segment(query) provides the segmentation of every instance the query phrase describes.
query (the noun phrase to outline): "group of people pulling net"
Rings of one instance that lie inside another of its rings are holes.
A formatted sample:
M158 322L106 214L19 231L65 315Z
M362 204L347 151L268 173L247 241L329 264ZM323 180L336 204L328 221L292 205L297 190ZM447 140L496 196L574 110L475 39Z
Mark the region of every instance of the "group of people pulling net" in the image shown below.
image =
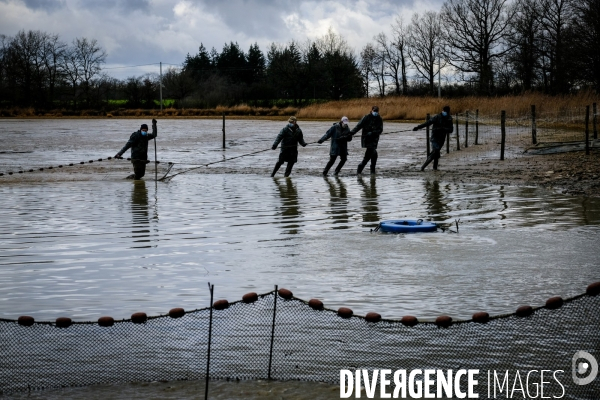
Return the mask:
M349 129L349 120L345 115L330 128L316 143L321 144L327 140L331 140L329 155L329 159L322 173L325 177L339 156L340 160L333 173L337 176L348 159L348 144L356 133L361 132L361 147L366 150L362 161L357 167L356 173L361 174L366 166L370 163L370 173L374 175L378 156L377 149L380 137L383 133L383 120L379 113L379 106L373 106L370 112L363 117L353 129ZM271 148L275 150L280 146L280 154L271 174L273 178L284 163L288 163L283 176L288 177L291 173L294 165L298 160L298 145L304 147L308 145L304 139L302 130L298 125L296 116L288 118L288 123L278 134ZM152 119L152 132L149 134L147 124L142 124L139 130L131 134L130 138L123 148L114 157L120 159L127 150L131 148L131 161L135 172L128 179L140 179L145 175L146 165L148 161L148 144L150 140L156 139L158 132L156 119ZM433 160L433 169L437 170L442 148L448 134L453 133L453 124L449 106L444 106L442 112L413 128L413 132L433 124L430 141L432 150L421 168L422 172Z

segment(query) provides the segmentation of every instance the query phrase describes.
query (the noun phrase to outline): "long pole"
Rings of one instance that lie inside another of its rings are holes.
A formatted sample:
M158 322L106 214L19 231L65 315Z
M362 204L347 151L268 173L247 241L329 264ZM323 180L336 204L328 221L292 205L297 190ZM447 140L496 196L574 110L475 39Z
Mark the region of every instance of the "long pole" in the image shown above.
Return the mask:
M205 395L204 399L207 400L208 398L209 375L210 357L211 348L212 330L213 308L213 299L214 285L208 283L210 292L210 305L209 328L207 356L206 374L205 391Z
M480 144L478 143L479 127L479 122L478 118L479 114L479 110L477 109L476 108L475 125L475 145Z
M596 139L598 138L597 123L597 112L598 114L597 107L597 103L593 103L593 117L592 121L593 125L593 138Z
M160 73L159 84L160 102L160 109L161 111L163 110L163 106L162 89L162 62L160 62Z
M456 117L456 130L457 146L457 150L460 150L459 132L459 115L457 112Z
M158 166L157 157L157 138L155 135L154 140L154 144L155 162L155 182L159 181L158 180L158 178L157 174L158 174L157 170ZM154 122L153 124L153 129L154 127Z
M442 54L438 53L438 98L441 98L441 55Z

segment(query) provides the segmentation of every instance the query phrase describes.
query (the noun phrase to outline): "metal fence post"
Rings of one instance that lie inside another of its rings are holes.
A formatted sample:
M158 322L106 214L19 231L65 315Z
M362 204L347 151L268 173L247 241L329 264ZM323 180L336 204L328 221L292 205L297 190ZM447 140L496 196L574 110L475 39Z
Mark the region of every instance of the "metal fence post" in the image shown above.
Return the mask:
M532 134L532 144L537 144L537 136L536 117L536 107L535 105L531 105L531 120L532 126L531 124Z
M590 111L590 107L588 104L586 107L585 126L585 140L586 142L585 147L586 155L590 155L589 142L589 123Z
M456 130L457 146L457 150L460 150L459 130L459 120L458 116L459 114L457 112L456 117Z
M501 151L500 160L504 160L505 144L506 131L505 128L506 113L503 109L501 112Z
M223 113L222 118L222 129L223 137L222 148L225 149L226 147L226 142L225 125L225 113Z
M213 308L213 299L214 285L208 284L210 292L210 306L209 329L208 343L207 356L206 374L205 391L205 395L204 399L207 400L208 398L209 374L210 358L211 348L212 330Z
M468 137L469 119L469 111L466 111L465 129L465 148L468 148Z
M478 143L479 125L478 117L479 111L480 110L476 109L475 126L475 145L476 145L480 144Z
M426 133L427 151L427 156L429 156L430 152L430 129L429 125L427 126L426 127ZM430 117L430 116L429 112L426 117L426 121L429 121Z
M276 311L278 292L278 286L276 285L275 284L274 299L273 319L272 326L271 338L270 347L269 361L268 372L268 378L270 381L271 377L272 357L273 354L274 336L276 317Z

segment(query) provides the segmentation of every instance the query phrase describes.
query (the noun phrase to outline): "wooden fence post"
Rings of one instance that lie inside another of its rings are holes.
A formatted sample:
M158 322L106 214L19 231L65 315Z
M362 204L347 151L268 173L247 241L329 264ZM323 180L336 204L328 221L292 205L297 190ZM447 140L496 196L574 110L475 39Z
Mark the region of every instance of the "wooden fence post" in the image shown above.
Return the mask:
M469 119L469 111L466 111L465 129L465 148L468 148L468 137Z
M479 124L478 117L479 110L477 109L476 108L475 126L475 145L476 145L480 144L478 142Z
M590 111L590 107L588 104L586 107L585 126L585 139L586 143L585 146L586 155L590 155L589 140L589 123Z
M458 112L456 115L456 128L457 146L457 150L460 150L459 132L459 123Z
M226 141L225 124L225 113L223 113L222 118L222 132L223 136L222 147L224 150L226 147Z
M430 129L429 124L426 128L426 133L427 151L427 157L429 157L430 151ZM429 121L430 117L430 116L429 112L426 117L426 121Z
M506 131L505 129L506 113L503 109L501 112L501 151L500 160L504 160L505 144Z
M593 127L593 138L596 139L598 138L597 123L597 103L593 103L593 117L592 121Z
M531 105L531 120L532 126L531 124L532 134L532 144L537 144L537 136L536 117L536 107L535 105Z

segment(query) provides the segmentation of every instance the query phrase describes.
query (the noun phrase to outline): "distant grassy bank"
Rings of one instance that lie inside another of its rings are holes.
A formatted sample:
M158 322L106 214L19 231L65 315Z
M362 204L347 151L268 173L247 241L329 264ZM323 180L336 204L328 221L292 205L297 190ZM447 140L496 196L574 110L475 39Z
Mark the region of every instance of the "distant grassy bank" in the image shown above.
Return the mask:
M93 110L70 111L65 109L46 111L39 111L32 108L21 109L17 108L0 110L0 117L5 118L129 118L152 117L181 118L217 118L223 115L236 118L257 118L278 119L293 115L305 120L336 120L344 115L353 120L359 119L369 111L373 105L379 105L381 116L386 120L423 120L427 113L434 114L440 111L444 105L450 105L453 113L461 113L478 110L480 114L494 114L504 110L510 115L528 115L531 105L535 105L538 113L557 113L600 102L600 95L590 92L585 92L574 95L550 96L538 93L532 93L516 96L492 97L468 97L448 99L433 97L401 97L367 98L338 101L310 105L303 107L290 107L278 108L252 107L244 104L230 107L221 106L211 109L185 109L167 108L162 110L150 109L128 109L122 108L109 111Z

